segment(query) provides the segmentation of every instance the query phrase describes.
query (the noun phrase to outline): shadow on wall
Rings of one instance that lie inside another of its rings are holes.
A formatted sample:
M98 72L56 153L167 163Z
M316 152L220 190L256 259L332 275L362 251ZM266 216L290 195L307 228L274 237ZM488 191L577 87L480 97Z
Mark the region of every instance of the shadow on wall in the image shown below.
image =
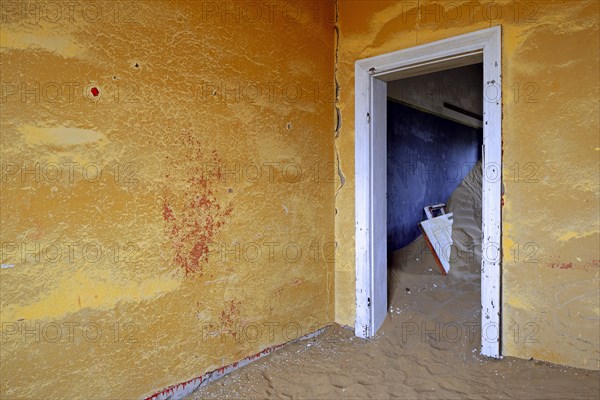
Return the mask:
M417 224L425 218L423 210L425 206L447 201L450 196L481 156L481 148L483 141L483 129L474 128L415 109L397 102L388 100L387 105L387 228L388 251L392 252L409 244L421 234Z

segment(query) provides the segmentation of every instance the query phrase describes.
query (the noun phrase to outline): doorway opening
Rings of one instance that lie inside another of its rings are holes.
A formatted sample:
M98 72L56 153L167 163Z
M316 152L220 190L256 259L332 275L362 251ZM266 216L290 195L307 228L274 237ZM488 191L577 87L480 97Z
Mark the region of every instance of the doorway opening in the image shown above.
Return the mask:
M406 325L399 333L403 342L416 338L429 341L435 346L453 347L463 354L471 351L481 339L475 328L480 322L480 284L482 221L482 172L481 159L483 140L483 63L469 65L388 82L387 93L387 239L388 261L388 311L395 319L399 316Z
M460 130L460 147L443 137L433 140L432 148L445 149L446 155L452 159L473 163L471 170L456 172L454 180L466 178L476 168L473 162L475 157L481 157L481 258L480 266L481 298L481 354L499 359L501 334L500 317L500 287L501 181L501 28L495 27L359 61L355 65L355 97L356 232L356 312L355 335L362 337L372 337L386 318L388 310L388 194L393 193L388 191L388 121L388 113L390 109L404 120L424 121L440 130ZM483 100L481 113L461 102L444 101L440 104L409 105L405 94L399 93L395 81L411 78L415 81L432 78L424 75L438 73L446 76L458 73L461 67L480 72L480 89ZM405 217L412 213L406 204L414 205L406 194L399 199L408 203L394 209ZM445 191L458 189L443 182L430 190L443 198ZM410 240L410 233L400 230L398 235L391 235L391 244ZM416 196L426 192L431 187L421 183L413 186ZM467 134L456 126L467 126L470 130ZM419 154L414 154L415 161L422 161ZM413 131L412 138L424 133ZM424 113L429 117L415 116L418 112ZM430 152L435 164L436 152ZM410 171L410 162L403 173Z

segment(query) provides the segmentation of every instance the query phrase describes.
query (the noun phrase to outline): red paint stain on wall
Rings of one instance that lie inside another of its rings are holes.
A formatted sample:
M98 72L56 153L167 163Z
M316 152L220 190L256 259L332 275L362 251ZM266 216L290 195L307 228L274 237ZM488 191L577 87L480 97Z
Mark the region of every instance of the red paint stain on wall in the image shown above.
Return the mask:
M182 269L186 276L192 274L202 274L204 265L208 262L209 254L209 245L214 242L216 236L233 210L231 204L223 205L215 193L215 187L221 178L221 168L214 168L222 163L216 152L209 153L211 157L210 168L205 159L206 152L200 142L188 132L184 132L182 143L182 152L179 158L170 162L172 172L165 176L169 182L179 179L184 179L184 186L183 193L179 190L169 190L176 193L164 196L162 207L162 217L165 223L167 235L175 250L174 263ZM182 173L172 173L179 170Z
M241 302L234 300L229 300L226 304L224 309L221 314L220 318L222 332L232 335L234 338L236 335L236 326L239 319L240 313L240 309Z
M166 199L163 202L163 213L162 213L164 221L165 221L169 222L174 220L175 219L174 216L173 211L168 203Z
M593 270L600 268L600 260L593 258L591 262L583 262L576 264L571 263L573 262L557 262L548 264L549 267L555 269L564 269L562 270L571 269L584 269L588 271Z
M570 263L552 263L548 265L552 268L565 269L571 269L573 268L573 264L569 262Z

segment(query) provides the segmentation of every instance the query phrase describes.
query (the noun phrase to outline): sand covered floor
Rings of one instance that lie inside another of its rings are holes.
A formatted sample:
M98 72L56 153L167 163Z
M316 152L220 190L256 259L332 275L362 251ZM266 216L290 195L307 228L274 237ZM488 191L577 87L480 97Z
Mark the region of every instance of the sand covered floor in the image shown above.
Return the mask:
M188 399L243 399L266 398L323 399L393 398L408 399L600 399L600 372L577 369L535 361L506 357L501 360L488 359L479 354L480 343L481 179L480 166L476 166L448 200L448 212L454 212L451 269L447 277L442 276L422 236L408 246L389 255L389 315L374 339L365 340L354 337L352 330L333 325L324 333L312 339L290 344L266 357L198 390ZM523 327L517 335L510 335L508 340L537 340L534 330ZM489 333L492 338L495 334L493 329Z
M460 293L449 287L441 276L431 275L406 274L405 285L411 288L410 294L403 288L395 296L391 312L377 336L367 341L354 337L352 331L335 325L315 339L290 344L266 357L200 389L191 395L189 399L257 399L262 398L293 399L356 399L360 398L383 399L391 398L408 399L598 399L600 395L600 373L508 357L501 360L486 359L478 354L479 338L470 341L466 336L454 344L454 333L449 330L438 338L423 331L409 335L415 325L427 324L431 331L447 309L470 308L473 294L458 286Z

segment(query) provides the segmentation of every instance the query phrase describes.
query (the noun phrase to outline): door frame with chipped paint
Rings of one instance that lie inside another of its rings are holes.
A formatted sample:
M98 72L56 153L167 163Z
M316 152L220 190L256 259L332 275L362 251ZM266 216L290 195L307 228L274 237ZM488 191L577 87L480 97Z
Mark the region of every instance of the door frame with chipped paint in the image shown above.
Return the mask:
M482 354L490 357L501 358L501 251L501 219L502 173L501 160L502 104L501 81L501 27L498 26L361 60L355 62L355 197L356 277L356 310L355 335L366 338L373 336L387 315L387 272L386 217L387 213L386 150L386 110L387 82L409 77L483 62L484 117L482 161L483 169L482 214L481 317Z

